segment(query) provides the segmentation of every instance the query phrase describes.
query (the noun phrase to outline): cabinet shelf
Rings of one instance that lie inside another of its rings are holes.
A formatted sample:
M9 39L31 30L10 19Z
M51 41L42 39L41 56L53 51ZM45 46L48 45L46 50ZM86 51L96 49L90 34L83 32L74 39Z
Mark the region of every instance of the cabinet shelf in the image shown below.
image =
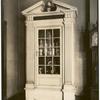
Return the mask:
M39 57L54 57L52 58L56 57L60 57L60 53L59 55L49 55L51 56L47 55L49 56L45 55L47 56L43 55L44 56L39 55Z
M60 64L49 64L51 65L45 64L40 64L37 66L60 66Z

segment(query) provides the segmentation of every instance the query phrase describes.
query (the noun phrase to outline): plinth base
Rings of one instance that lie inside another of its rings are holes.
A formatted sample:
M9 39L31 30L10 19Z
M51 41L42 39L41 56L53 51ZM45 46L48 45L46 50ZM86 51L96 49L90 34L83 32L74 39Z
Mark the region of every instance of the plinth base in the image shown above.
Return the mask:
M63 89L64 95L64 100L75 100L75 88L71 85L64 85L64 91Z
M56 87L49 86L51 87L37 87L35 88L32 84L28 85L30 84L27 84L25 89L26 95L26 100L75 100L75 92L74 88L70 85L66 85L65 84L64 89L59 88L55 86Z
M61 89L53 88L51 88L47 87L49 88L45 87L47 88L41 87L36 88L32 87L30 88L26 87L25 89L26 93L26 100L62 100L62 93Z

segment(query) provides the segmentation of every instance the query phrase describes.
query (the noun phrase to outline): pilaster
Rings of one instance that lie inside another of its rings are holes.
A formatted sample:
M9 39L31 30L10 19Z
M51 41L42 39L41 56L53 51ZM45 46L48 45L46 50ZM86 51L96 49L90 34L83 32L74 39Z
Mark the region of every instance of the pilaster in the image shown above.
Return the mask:
M74 72L75 62L74 51L75 53L74 46L75 44L74 43L75 39L74 41L75 29L75 21L74 17L76 16L73 16L73 12L70 12L65 14L64 22L65 32L64 31L65 35L65 40L64 38L65 42L64 46L65 48L65 59L64 57L65 61L65 79L63 91L64 93L64 100L75 100L75 93L76 89L75 91L74 80L75 82L74 77Z
M26 81L27 83L25 84L30 83L28 84L33 84L34 82L34 69L35 71L34 66L34 59L33 61L35 53L34 52L34 22L32 21L27 20L26 23Z

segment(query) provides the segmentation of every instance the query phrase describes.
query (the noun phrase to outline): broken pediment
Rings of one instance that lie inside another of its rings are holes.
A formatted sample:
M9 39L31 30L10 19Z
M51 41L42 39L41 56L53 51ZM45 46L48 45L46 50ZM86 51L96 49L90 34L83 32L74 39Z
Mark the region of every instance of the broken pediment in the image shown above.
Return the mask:
M23 11L22 12L23 15L31 15L29 14L33 15L31 14L35 15L43 13L47 13L50 12L48 13L55 12L60 12L73 11L77 12L77 8L67 4L60 1L54 0L50 0L47 2L41 1L28 8Z

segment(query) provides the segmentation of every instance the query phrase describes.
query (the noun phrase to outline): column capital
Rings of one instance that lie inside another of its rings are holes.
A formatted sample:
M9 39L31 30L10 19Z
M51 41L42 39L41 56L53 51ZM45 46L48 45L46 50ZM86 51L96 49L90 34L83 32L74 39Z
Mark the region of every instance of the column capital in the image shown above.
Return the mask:
M34 86L34 82L30 81L32 82L27 82L25 86L25 89L32 89L36 86Z

